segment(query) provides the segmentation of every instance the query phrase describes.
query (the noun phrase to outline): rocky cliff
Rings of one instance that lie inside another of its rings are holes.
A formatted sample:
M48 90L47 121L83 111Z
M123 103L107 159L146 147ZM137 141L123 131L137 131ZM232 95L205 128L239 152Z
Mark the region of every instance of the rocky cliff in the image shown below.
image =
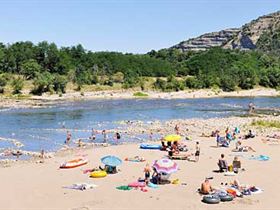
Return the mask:
M239 28L232 28L224 30L217 32L207 33L195 38L190 39L186 41L183 41L176 45L170 48L175 48L184 51L196 51L205 50L211 47L221 47L227 49L237 49L248 50L257 48L257 43L261 36L266 33L276 30L280 28L280 11L267 15L259 17L259 18L248 23Z

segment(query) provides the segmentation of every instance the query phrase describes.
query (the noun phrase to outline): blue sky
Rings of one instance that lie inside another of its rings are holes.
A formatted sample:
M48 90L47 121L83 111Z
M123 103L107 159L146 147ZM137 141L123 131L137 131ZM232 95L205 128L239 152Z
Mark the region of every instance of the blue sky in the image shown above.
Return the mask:
M215 31L231 27L238 27L261 15L267 14L275 11L280 10L280 0L47 0L0 0L0 42L7 43L30 40L36 43L45 40L50 42L54 42L59 46L69 46L81 43L86 49L94 51L114 51L138 53L144 53L153 49L157 50L163 48L169 47L183 40L200 35L203 33Z

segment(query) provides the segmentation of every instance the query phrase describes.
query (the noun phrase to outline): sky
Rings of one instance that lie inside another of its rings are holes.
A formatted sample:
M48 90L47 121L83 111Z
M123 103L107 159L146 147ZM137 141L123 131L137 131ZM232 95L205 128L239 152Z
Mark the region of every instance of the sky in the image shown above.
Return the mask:
M262 15L280 10L280 0L0 0L0 42L6 43L13 43L17 41L31 41L35 43L42 41L54 42L59 46L71 46L79 44L83 45L85 49L93 51L113 51L133 53L145 53L153 49L156 50L172 46L184 40L206 33L233 27L239 27L248 22Z

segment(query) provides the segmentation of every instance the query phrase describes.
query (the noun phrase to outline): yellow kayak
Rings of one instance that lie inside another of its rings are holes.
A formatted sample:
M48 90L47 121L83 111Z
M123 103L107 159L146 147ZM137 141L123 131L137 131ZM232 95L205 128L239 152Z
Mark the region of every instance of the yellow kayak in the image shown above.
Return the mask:
M106 171L95 171L91 173L90 176L90 177L95 178L102 178L107 176L107 175Z

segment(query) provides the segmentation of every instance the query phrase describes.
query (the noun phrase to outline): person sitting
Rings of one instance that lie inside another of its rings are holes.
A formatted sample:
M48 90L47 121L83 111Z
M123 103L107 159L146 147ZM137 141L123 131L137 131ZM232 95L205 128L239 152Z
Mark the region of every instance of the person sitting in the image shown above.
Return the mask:
M233 162L232 161L233 170L235 173L239 173L238 172L241 167L241 161L239 161L237 156L235 156Z
M157 172L155 168L153 168L152 180L150 181L154 184L158 184L156 185L160 184L161 180L161 174Z
M236 134L240 134L240 129L237 127L234 128L234 133Z
M109 174L113 174L117 173L117 171L116 166L112 166L106 165L105 166L103 169L100 165L99 168L99 169L105 171Z
M227 162L224 157L225 157L224 154L221 154L221 157L218 161L219 171L222 172L227 172L228 170L228 166Z
M212 131L211 133L211 137L216 137L219 132L219 130L215 130L217 131Z
M214 190L211 185L209 179L206 178L205 180L201 185L200 191L199 191L200 193L205 195L213 193Z
M252 130L249 130L249 133L244 136L245 139L254 138L255 136L255 134L253 134Z
M232 135L228 132L226 135L226 139L229 141L232 141Z
M167 147L167 146L163 140L161 140L162 147L161 148L162 151L166 151Z
M168 141L167 143L167 147L171 149L172 145L172 142Z

